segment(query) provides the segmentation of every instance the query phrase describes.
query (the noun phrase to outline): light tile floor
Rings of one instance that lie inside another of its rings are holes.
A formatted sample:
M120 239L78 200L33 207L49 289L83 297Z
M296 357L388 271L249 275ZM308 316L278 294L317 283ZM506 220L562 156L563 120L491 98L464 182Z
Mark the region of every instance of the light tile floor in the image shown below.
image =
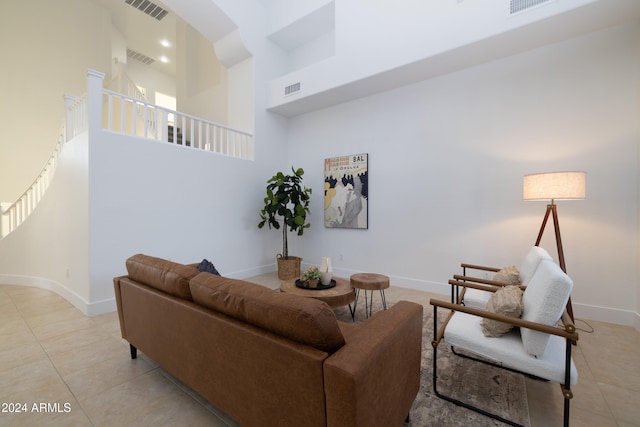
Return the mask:
M106 426L157 425L235 426L235 423L142 354L135 360L130 360L128 345L121 337L116 312L88 318L55 293L37 288L0 285L0 417L0 426ZM595 330L594 334L581 333L579 343L574 349L574 356L580 375L571 406L571 421L573 426L640 426L640 333L632 328L600 322L590 321ZM526 380L532 427L561 425L562 413L560 389L557 384ZM391 298L413 300L427 306L430 297L444 297L392 286L386 293ZM274 289L279 288L279 282L273 273L249 279Z

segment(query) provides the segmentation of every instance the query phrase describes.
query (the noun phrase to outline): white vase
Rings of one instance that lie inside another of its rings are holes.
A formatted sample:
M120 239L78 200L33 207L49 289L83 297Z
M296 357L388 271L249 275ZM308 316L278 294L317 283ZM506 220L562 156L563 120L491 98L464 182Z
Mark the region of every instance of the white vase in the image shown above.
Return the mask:
M322 285L326 286L330 284L332 279L332 273L328 272L322 272L321 275L320 282L321 280Z

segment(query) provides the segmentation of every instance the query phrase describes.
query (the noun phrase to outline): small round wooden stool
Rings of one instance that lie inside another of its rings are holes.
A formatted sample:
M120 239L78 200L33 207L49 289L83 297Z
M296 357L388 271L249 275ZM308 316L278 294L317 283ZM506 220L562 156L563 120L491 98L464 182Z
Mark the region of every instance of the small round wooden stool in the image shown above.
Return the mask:
M360 290L365 290L365 311L367 319L372 313L373 291L377 290L380 291L381 298L384 310L388 309L387 308L384 289L389 288L390 284L389 277L384 275L372 273L358 273L350 276L350 282L352 287L355 288L354 314L356 309ZM371 291L370 301L367 299L367 290Z

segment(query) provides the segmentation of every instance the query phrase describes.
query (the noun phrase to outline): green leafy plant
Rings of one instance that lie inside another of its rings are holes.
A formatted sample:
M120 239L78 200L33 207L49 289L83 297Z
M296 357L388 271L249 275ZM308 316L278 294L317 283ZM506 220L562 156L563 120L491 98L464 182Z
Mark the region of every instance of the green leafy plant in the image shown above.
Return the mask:
M303 273L303 277L308 280L310 280L314 279L318 280L321 278L321 274L317 267L310 267Z
M301 167L296 170L292 167L293 174L289 175L279 172L267 181L266 194L264 201L265 206L260 213L261 220L257 226L262 229L266 224L270 228L280 229L281 225L279 220L283 221L283 248L282 257L288 260L288 250L287 231L296 232L299 236L303 235L305 229L310 228L310 223L307 222L307 215L309 211L310 196L313 190L302 186L302 178L304 171Z

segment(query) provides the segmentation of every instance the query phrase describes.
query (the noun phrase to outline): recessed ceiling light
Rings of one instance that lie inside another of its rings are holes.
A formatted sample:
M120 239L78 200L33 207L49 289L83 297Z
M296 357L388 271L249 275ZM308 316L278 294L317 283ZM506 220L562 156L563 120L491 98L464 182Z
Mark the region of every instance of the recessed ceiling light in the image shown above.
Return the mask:
M169 61L169 60L166 56L162 56L159 58L161 62L166 63L170 62Z
M169 41L165 39L164 39L160 41L161 45L165 47L170 47L171 45Z

